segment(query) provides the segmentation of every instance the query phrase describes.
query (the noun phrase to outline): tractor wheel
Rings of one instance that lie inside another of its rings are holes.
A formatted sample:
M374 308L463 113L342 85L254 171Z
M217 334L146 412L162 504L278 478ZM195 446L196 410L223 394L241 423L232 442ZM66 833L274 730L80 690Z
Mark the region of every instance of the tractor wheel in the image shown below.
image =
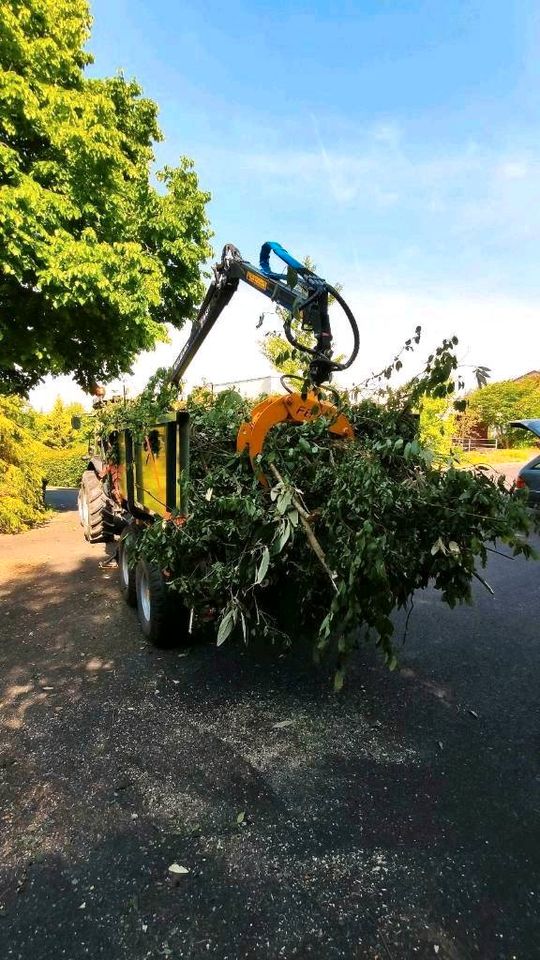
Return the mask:
M79 514L85 537L89 543L106 542L114 540L114 531L110 517L105 512L106 499L101 482L93 470L86 470L83 474L79 497Z
M82 527L85 523L85 509L86 509L83 491L81 483L78 495L78 501L77 501L79 520Z
M137 606L136 574L135 568L129 566L130 552L130 547L132 546L135 534L128 528L121 536L118 546L118 555L117 553L119 580L121 593L128 605L133 607Z
M137 562L136 573L136 593L138 617L143 634L153 645L165 647L188 642L188 611L176 598L169 595L167 585L162 573L156 565L142 559Z

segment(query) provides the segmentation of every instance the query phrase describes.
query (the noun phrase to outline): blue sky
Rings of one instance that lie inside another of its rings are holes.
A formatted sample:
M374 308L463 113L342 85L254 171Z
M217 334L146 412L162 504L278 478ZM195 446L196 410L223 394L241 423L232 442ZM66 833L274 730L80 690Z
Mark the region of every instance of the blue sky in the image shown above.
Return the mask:
M210 211L217 252L226 240L235 243L247 258L256 259L261 242L275 238L300 258L309 252L324 276L341 281L359 313L364 335L363 370L377 364L420 321L431 339L457 331L467 361L489 364L497 377L516 375L540 363L540 109L540 7L537 0L361 0L355 2L267 3L232 0L228 3L161 0L93 0L92 73L105 76L120 68L141 82L147 95L158 101L165 142L156 149L158 165L175 162L183 152L195 159L202 186L212 192ZM223 338L205 358L212 379L227 341ZM242 295L239 308L242 316L259 312L265 306ZM254 364L255 353L246 348L245 363Z

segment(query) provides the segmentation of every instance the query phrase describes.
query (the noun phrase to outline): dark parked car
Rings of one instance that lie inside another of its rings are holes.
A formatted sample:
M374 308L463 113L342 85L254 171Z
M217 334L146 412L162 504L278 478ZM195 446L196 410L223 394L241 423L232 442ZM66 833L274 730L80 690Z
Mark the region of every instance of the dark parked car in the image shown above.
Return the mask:
M540 450L539 454L522 467L519 472L516 484L517 488L527 488L529 493L529 504L540 507ZM533 433L536 437L540 438L540 419L527 419L511 422L509 426L527 429Z

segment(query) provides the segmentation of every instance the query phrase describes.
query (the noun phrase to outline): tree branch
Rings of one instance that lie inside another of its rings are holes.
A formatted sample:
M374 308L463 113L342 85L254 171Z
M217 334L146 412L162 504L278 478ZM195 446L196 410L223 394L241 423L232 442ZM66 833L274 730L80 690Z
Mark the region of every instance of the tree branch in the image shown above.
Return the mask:
M315 535L312 527L309 521L309 515L300 502L295 493L291 491L291 499L294 506L298 512L300 520L310 546L330 580L334 591L337 592L338 588L335 581L335 575L329 567L323 550ZM287 484L273 463L270 463L270 469L280 484L285 488L288 486L291 490L291 485Z

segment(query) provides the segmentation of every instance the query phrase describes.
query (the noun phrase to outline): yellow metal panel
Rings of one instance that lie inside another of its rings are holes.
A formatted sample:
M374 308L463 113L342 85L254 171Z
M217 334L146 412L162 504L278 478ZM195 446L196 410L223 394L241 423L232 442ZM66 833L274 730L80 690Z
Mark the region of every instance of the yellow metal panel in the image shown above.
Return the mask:
M268 286L268 282L262 277L247 270L246 274L246 278L247 282L261 290L266 290Z
M135 496L139 505L161 516L167 514L166 496L167 429L165 425L160 425L151 430L144 442L136 444L135 459Z
M181 447L180 438L178 435L178 426L177 428L177 439L176 462L176 474L175 483L176 501L175 508L177 511L181 511L182 503L182 491L181 487L182 485L181 480L182 476L181 457Z
M121 430L118 435L117 446L118 444L118 484L120 493L123 499L127 499L126 461L126 454L125 433Z

